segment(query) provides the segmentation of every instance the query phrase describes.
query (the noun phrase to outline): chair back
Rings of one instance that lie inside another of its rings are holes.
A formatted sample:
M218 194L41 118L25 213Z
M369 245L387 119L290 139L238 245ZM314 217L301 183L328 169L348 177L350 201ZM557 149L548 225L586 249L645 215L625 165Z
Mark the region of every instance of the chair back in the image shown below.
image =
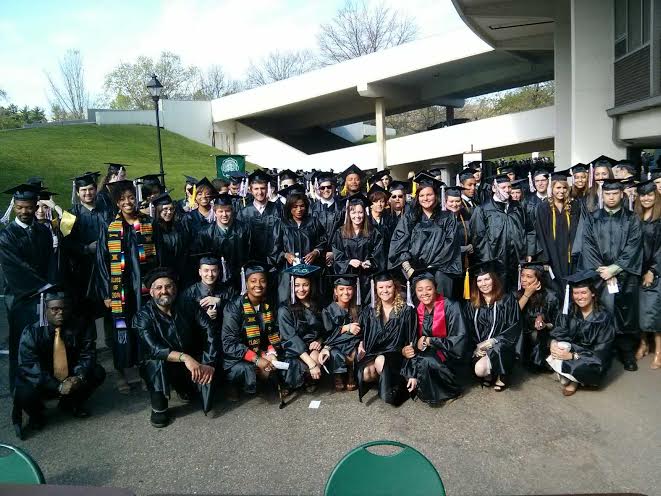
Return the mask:
M36 462L24 451L14 446L0 443L0 484L45 484L45 479L41 470ZM7 456L2 456L4 452Z

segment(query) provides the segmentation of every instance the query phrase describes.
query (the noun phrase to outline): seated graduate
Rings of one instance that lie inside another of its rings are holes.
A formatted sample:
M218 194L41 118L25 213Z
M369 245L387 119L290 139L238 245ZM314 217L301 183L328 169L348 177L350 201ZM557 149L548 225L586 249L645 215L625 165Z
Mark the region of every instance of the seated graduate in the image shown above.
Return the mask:
M14 397L16 417L13 419L15 431L19 438L23 440L22 413L23 409L30 418L29 426L38 429L44 426L45 421L43 400L60 398L59 407L70 412L74 417L81 418L89 416L88 410L84 407L84 403L89 397L105 380L105 370L96 362L96 330L92 322L74 318L71 296L48 284L41 292L40 320L25 327L20 340L18 354L18 366L15 385Z
M319 356L319 363L323 365L327 362L331 373L335 374L334 382L336 391L348 390L353 392L356 388L354 368L356 349L360 341L361 328L358 322L361 308L356 304L356 288L358 276L354 274L339 274L330 276L334 281L333 302L321 311L325 331L324 344Z
M149 420L154 427L161 428L168 425L170 418L168 411L168 398L173 387L180 398L187 402L191 401L198 385L209 385L214 377L218 352L218 339L216 330L207 316L201 309L185 304L182 298L177 298L176 275L168 268L156 268L150 272L144 282L149 289L151 298L133 318L133 327L139 336L141 353L140 372L150 393L152 412Z
M465 326L460 304L438 293L434 275L424 270L418 270L413 275L412 279L418 304L416 310L417 317L415 325L407 338L402 354L406 359L402 368L402 374L407 381L407 390L434 408L451 402L462 394L462 389L455 379L457 370L464 355L467 339Z
M595 287L600 277L597 272L590 270L575 273L565 278L568 284L562 313L559 317L555 327L551 332L550 355L547 360L552 369L556 372L563 387L562 391L564 396L572 396L580 385L591 386L598 386L611 365L613 355L616 330L614 317L598 304L598 294Z
M217 324L219 331L225 304L239 294L232 286L225 283L226 273L227 269L223 266L222 261L216 258L210 253L199 254L199 264L198 273L200 280L185 289L182 296L188 302L201 308L213 322Z
M493 260L477 264L470 268L471 281L470 292L470 300L465 303L465 317L469 335L472 340L473 352L472 351L474 374L482 380L482 386L494 386L495 391L503 391L507 386L507 377L512 371L516 356L519 352L521 337L520 308L514 293L505 293L499 276L500 268L497 261Z
M522 337L523 341L522 356L522 361L533 371L547 370L546 359L549 353L550 339L550 331L553 327L560 310L560 303L556 293L547 287L547 280L544 276L544 267L541 262L520 263L520 287L517 294L522 321Z
M289 368L281 372L287 389L294 390L304 386L307 392L314 392L321 375L321 368L318 361L323 342L324 330L320 307L318 307L315 289L320 268L312 265L301 264L285 269L285 274L291 278L290 284L291 290L290 300L287 304L283 304L279 307L277 320L282 344L283 361L289 363Z
M378 383L379 396L387 403L397 406L404 402L408 397L403 377L400 373L403 361L402 349L411 335L415 333L415 313L402 297L400 293L400 287L392 271L382 271L374 276L372 285L374 294L371 299L373 303L362 310L359 321L363 337L358 347L357 364L357 371L359 398L360 402L371 383Z
M257 390L257 379L268 381L275 370L274 363L277 359L281 341L277 326L277 317L268 299L267 290L267 268L258 261L250 261L242 270L245 282L245 290L226 305L223 314L223 321L221 334L224 354L224 367L230 386L228 397L229 401L237 401L240 387L246 394L255 394Z

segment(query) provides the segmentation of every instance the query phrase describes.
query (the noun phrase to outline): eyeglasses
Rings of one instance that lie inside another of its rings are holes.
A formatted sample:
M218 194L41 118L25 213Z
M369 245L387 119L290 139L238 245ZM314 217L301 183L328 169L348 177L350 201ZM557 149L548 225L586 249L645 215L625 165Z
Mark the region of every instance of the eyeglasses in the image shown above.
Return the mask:
M326 186L320 186L317 188L321 191L322 190L328 190L332 189L332 186L328 185Z
M164 212L168 213L169 212L173 212L174 210L174 208L172 207L163 207L161 211Z
M403 195L393 195L395 194L391 195L391 198L395 199L399 199L403 198Z

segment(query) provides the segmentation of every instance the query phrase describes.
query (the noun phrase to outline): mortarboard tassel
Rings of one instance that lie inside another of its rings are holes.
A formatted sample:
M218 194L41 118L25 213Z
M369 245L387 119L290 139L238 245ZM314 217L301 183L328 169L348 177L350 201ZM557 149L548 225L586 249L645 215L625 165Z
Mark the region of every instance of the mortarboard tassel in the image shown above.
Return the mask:
M2 218L0 218L0 223L1 221L5 225L9 223L13 209L15 200L12 196L9 205Z
M279 175L277 177L277 191L280 191L281 189L281 179Z
M370 278L370 292L371 306L374 310L375 306L375 286L374 279L372 278Z
M241 270L241 295L245 295L247 292L247 286L246 281L245 270L243 267Z
M50 207L48 207L46 211L46 217L49 222L52 221L52 211Z
M470 300L470 279L469 272L467 269L464 279L463 294L463 298L466 300Z
M153 203L151 201L149 204L149 216L153 219L155 214L154 207Z
M195 205L196 199L197 190L197 186L195 185L193 185L193 186L190 198L189 199L189 205L190 209L193 209Z
M628 202L629 210L632 211L633 211L634 200L634 196L633 193L632 193L628 195Z
M518 288L516 288L520 291L522 289L521 280L521 273L522 271L521 266L519 263L518 270Z
M593 164L590 164L589 168L588 181L588 187L591 188L592 188L594 181L594 169Z
M222 282L226 282L228 279L228 274L227 265L224 257L221 257L221 262L222 278Z
M295 291L294 278L292 275L290 278L290 293L291 303L292 305L295 304L296 300Z
M456 175L455 181L455 185L458 186L460 185L460 175L458 172Z
M342 197L346 197L348 192L346 185L346 181L345 181L342 188L341 193L341 195Z
M532 193L536 192L535 185L534 187L534 182L532 176L532 174L529 170L528 175L528 179L530 192Z
M568 315L569 311L570 288L569 284L567 284L565 290L565 295L563 304L563 308L562 312L564 315Z
M412 190L411 194L414 199L417 195L417 184L414 180L412 183Z
M547 181L547 191L546 193L548 198L550 199L552 196L552 180L550 174Z
M315 197L319 198L319 187L318 178L315 177L314 182L314 193Z
M270 180L267 185L267 200L271 199L271 198L273 194L272 186Z
M366 216L368 220L370 217L370 207L366 207Z
M143 199L141 185L139 184L137 180L134 180L133 183L136 190L136 200L139 206Z
M42 292L40 296L40 300L38 308L39 322L39 326L42 327L46 327L48 324L46 316L45 299L44 293Z
M356 304L360 306L362 303L361 287L361 283L359 278L357 278L356 281Z
M598 185L598 191L597 193L598 197L598 201L599 209L602 209L603 207L603 196L602 185L600 182Z
M72 204L73 206L76 202L77 197L76 192L76 184L74 179L72 182L71 205Z
M407 280L407 287L406 304L411 307L415 306L413 304L411 290L411 284L410 280Z
M650 170L648 170L647 175L647 180L651 180L652 178L652 174Z
M441 186L441 205L442 211L446 211L446 203L445 186Z
M569 187L573 187L574 181L573 173L571 173L571 175L567 178L567 182Z

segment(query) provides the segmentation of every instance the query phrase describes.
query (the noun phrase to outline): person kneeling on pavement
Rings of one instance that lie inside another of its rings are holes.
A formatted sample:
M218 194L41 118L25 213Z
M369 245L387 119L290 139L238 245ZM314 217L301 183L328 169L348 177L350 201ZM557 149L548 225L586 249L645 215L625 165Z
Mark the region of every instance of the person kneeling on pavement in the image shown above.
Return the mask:
M96 362L96 332L93 322L85 322L72 316L72 302L70 296L51 284L41 289L40 320L24 328L19 344L18 363L14 400L15 404L13 421L16 435L23 440L22 413L23 409L30 418L29 426L39 430L45 423L43 400L59 399L59 407L77 418L85 418L90 414L83 404L105 379L105 370Z
M175 389L182 400L186 402L191 401L197 390L197 385L210 385L214 377L218 347L218 338L211 321L201 307L186 305L183 299L177 299L176 275L168 268L157 268L148 274L145 281L152 297L133 318L133 326L138 334L142 353L140 371L150 393L152 410L150 420L153 426L159 428L167 426L170 420L168 409L168 400L171 388Z

